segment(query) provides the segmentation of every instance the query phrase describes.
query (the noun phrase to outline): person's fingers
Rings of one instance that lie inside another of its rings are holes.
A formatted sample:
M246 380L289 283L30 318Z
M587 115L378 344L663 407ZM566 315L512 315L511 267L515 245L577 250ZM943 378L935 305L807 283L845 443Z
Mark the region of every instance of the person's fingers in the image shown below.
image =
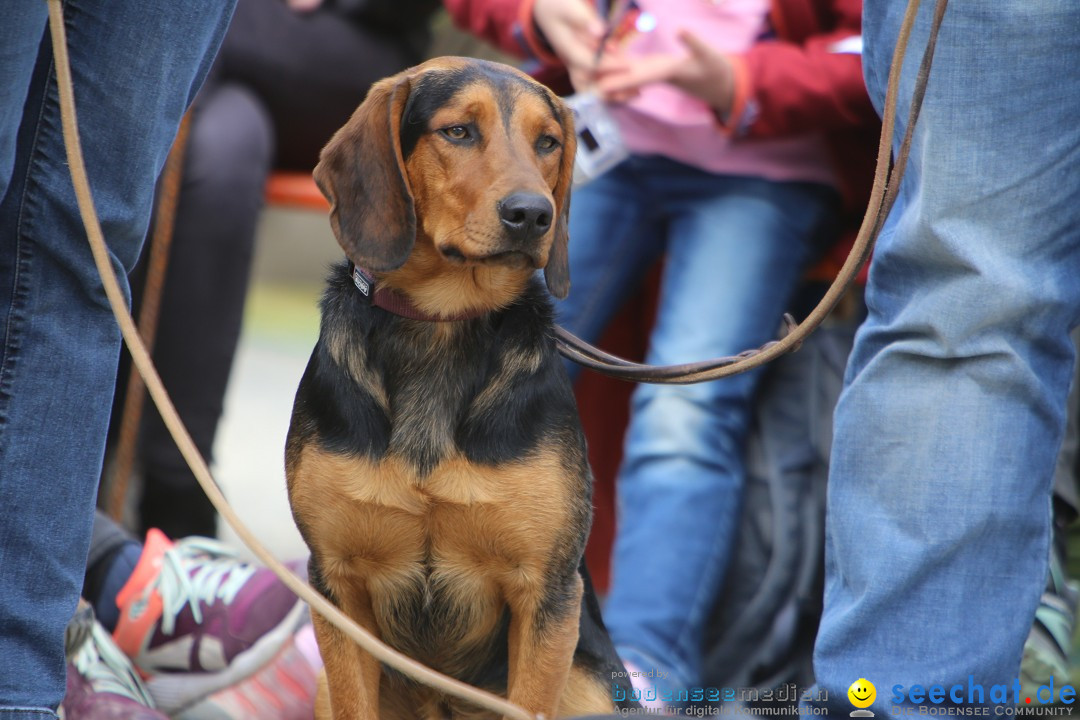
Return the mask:
M678 37L689 52L688 62L682 67L681 72L671 81L686 91L704 101L716 110L725 113L729 111L733 101L734 91L733 69L727 55L705 42L695 34L685 29L680 31Z
M669 82L675 75L679 66L686 59L670 55L654 55L634 59L634 62L619 64L611 63L597 73L597 89L601 94L606 96L637 89L646 84L661 82Z
M573 28L598 42L605 32L605 24L597 12L594 6L588 3L578 1L567 3L568 22Z
M591 64L604 32L604 24L592 6L582 0L537 0L533 10L534 20L558 57L568 66L584 67Z
M591 38L577 34L571 34L567 36L561 36L556 40L549 37L548 39L559 58L568 66L583 69L592 67L596 56L597 42L592 42Z
M601 57L595 68L598 75L615 74L629 72L635 62L639 62L640 58L631 58L617 51L615 52L605 52Z
M574 67L568 67L568 73L571 84L575 91L580 92L587 90L593 87L594 83L594 77L591 71L580 70Z
M718 54L715 49L689 30L683 29L678 34L678 38L689 51L691 55L702 60L707 60L714 57Z
M604 100L611 103L624 103L629 102L640 95L640 89L636 88L628 89L628 90L616 91L603 96Z

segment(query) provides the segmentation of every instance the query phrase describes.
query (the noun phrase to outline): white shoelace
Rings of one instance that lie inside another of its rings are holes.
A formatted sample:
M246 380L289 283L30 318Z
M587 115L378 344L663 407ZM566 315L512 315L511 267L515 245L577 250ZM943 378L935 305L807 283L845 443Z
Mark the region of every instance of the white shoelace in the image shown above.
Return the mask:
M99 623L95 622L90 636L76 653L72 661L79 674L85 678L96 692L107 692L131 699L149 707L154 707L153 702L127 657L115 644L109 634Z
M212 604L217 597L228 603L232 602L239 591L255 572L257 568L239 560L236 554L220 543L206 538L193 537L177 541L174 547L164 553L162 568L156 580L149 584L144 592L145 597L156 587L162 599L163 610L161 629L167 635L174 631L177 617L186 605L190 605L195 622L202 622L202 612L201 603ZM189 572L193 564L198 566L194 573Z

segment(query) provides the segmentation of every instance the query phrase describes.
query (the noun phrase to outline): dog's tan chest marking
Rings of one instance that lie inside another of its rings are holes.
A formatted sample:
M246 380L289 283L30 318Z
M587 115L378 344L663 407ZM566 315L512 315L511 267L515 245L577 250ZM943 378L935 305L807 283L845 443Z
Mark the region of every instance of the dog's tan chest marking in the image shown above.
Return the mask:
M476 465L457 455L447 459L424 477L393 454L380 461L330 454L308 445L300 454L290 487L292 505L305 527L322 539L319 560L328 586L336 593L363 591L370 594L383 638L406 649L439 655L439 648L413 648L415 628L398 626L416 621L415 613L453 616L458 633L441 639L440 646L476 647L492 637L506 604L521 595L542 595L552 555L569 542L565 535L573 524L566 514L579 503L572 498L572 485L555 450L543 450L518 463L489 467Z

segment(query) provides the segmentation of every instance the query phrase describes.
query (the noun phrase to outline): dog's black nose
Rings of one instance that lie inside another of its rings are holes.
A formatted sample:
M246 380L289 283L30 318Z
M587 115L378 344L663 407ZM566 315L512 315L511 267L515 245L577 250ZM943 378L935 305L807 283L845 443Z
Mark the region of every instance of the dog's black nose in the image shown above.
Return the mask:
M510 194L498 202L497 208L501 222L511 237L518 241L527 241L537 239L546 233L551 226L553 214L552 205L546 198L536 193L520 192Z

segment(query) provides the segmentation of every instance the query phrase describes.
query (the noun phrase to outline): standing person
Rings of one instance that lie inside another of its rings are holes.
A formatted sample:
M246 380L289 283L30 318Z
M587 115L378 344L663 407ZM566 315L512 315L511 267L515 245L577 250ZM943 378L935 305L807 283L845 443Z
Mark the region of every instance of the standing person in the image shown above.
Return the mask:
M646 360L654 364L673 364L738 353L774 338L788 302L808 265L839 238L843 214L862 215L876 119L863 85L859 54L860 0L741 0L718 3L696 0L619 2L608 21L585 0L538 0L521 3L516 12L499 11L505 1L447 2L462 24L499 39L509 49L519 42L548 67L561 60L577 90L594 89L604 97L631 153L628 159L574 192L570 215L570 296L556 307L560 325L593 342L656 260L665 259L658 309ZM745 474L743 458L758 371L691 387L644 385L636 388L617 488L619 516L605 620L626 666L647 676L641 689L678 694L702 683L702 638L734 549ZM640 12L637 35L625 43L604 27L625 28L632 12ZM492 18L516 18L518 26L494 27Z
M828 506L825 606L815 651L815 676L840 713L847 714L846 689L860 677L878 686L874 712L887 715L898 688L944 686L946 703L994 704L993 685L1011 688L1003 705L1026 704L1010 691L1019 674L1021 651L1046 582L1051 533L1051 485L1065 425L1065 406L1076 353L1068 333L1080 320L1080 6L1071 0L1009 0L991 3L951 0L946 11L899 198L878 241L867 289L868 318L858 333L836 414ZM874 0L865 5L867 87L880 110L905 3ZM901 78L894 148L903 137L920 55L927 39L935 2L921 6Z
M45 2L34 0L7 5L0 28L0 344L0 717L4 720L52 719L65 693L64 631L77 606L90 537L95 493L102 464L120 337L93 262L76 203L65 154ZM155 0L115 0L105 4L68 0L64 7L81 138L93 194L111 256L121 275L133 267L146 231L155 182L183 114L205 76L233 9L231 1L207 5Z

